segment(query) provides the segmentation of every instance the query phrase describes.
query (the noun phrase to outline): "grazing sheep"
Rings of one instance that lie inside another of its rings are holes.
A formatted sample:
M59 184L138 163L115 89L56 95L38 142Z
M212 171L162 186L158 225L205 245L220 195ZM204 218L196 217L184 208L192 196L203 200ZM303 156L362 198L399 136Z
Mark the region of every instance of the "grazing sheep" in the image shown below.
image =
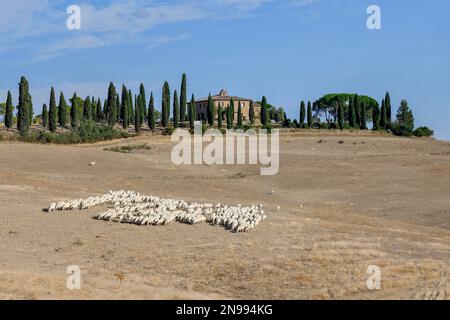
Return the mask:
M132 191L111 191L105 195L92 197L85 199L75 200L50 204L47 210L49 212L69 210L87 210L96 206L109 205L114 206L105 212L97 214L95 219L114 222L134 224L143 226L148 225L160 226L170 224L174 221L187 224L192 224L208 223L212 225L220 225L233 232L247 232L255 229L259 223L263 221L267 218L262 209L264 205L246 207L239 204L236 206L228 206L220 203L216 205L209 203L202 204L194 202L190 203L181 200L171 199L167 199L151 196L145 196Z

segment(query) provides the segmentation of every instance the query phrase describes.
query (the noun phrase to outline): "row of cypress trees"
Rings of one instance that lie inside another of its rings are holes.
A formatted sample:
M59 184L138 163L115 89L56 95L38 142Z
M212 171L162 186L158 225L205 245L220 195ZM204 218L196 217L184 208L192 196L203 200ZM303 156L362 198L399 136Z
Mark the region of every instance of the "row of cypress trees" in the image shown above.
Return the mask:
M369 106L359 98L358 93L350 97L349 101L347 114L346 115L344 105L342 102L338 103L336 112L337 116L337 122L338 126L342 131L348 123L349 128L364 130L367 130L367 111ZM372 116L373 130L377 130L382 129L387 130L392 128L392 114L390 94L387 92L385 97L382 101L381 108L377 105L373 106ZM310 101L308 103L307 110L304 101L301 101L300 105L299 128L312 128L314 121L312 111L312 105ZM307 122L305 123L305 117Z

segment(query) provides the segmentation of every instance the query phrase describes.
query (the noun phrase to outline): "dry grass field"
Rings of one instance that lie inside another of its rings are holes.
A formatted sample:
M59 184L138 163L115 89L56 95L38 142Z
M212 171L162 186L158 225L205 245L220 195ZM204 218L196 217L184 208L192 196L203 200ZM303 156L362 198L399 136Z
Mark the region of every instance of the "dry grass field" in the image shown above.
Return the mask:
M370 135L320 133L281 135L280 170L277 176L259 176L259 166L174 166L170 160L170 142L168 137L145 137L94 145L76 146L42 145L4 142L0 144L0 299L209 299L217 298L270 299L449 299L450 290L450 143L424 139L409 139ZM43 212L50 202L83 198L119 189L132 190L147 194L188 200L234 204L264 204L268 218L254 232L237 234L206 224L190 226L177 223L164 227L145 227L97 221L92 218L98 210L52 213ZM70 265L79 265L82 273L82 289L73 291L66 289L66 268ZM366 286L367 268L371 265L380 266L382 273L382 290L369 291ZM144 144L149 146L126 154L103 150L118 146ZM123 282L117 282L117 274L123 275ZM94 160L95 167L88 166Z

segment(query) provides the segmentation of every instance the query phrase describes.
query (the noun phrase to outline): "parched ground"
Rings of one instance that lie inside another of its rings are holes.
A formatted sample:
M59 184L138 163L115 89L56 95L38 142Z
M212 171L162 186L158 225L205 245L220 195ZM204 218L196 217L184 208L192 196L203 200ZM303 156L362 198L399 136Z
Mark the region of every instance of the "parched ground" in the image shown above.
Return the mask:
M450 298L450 143L427 140L351 134L300 133L281 137L280 172L275 176L259 176L259 166L176 166L171 163L169 137L147 137L92 146L66 146L0 143L0 298L7 299L181 299L237 298L252 299L397 299ZM135 190L147 194L199 201L266 205L268 219L252 233L237 234L207 224L191 226L175 223L166 227L143 227L96 221L92 218L98 210L49 214L42 211L50 202L83 198L117 189ZM66 288L66 267L77 264L82 270L82 290L72 292ZM366 288L367 270L370 265L380 266L382 274L382 290L371 291ZM146 143L152 148L127 154L104 151L104 147ZM116 274L124 275L123 283L117 281ZM95 159L96 167L88 166Z

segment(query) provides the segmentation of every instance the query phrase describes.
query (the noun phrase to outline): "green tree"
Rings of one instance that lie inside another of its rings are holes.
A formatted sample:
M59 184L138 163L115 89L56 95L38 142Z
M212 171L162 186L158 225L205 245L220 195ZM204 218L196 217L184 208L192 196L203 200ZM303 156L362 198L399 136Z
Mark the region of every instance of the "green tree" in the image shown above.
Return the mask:
M261 120L260 118L262 126L265 127L267 126L268 118L267 101L265 96L263 96L261 103L261 115L260 113Z
M164 128L168 127L170 115L170 88L168 83L167 80L164 84L163 88L162 101L162 124Z
M156 122L155 113L154 100L153 93L151 93L149 104L148 119L148 125L150 130L153 131L155 130Z
M192 94L192 97L189 106L189 118L190 128L193 129L194 129L195 121L196 110L196 106L194 94Z
M146 120L148 115L146 106L147 106L145 89L143 83L141 83L140 87L141 105L141 112L142 110L140 117L141 119L141 123Z
M354 103L355 96L351 96L349 102L348 118L349 122L349 126L352 128L354 128L356 124L356 113Z
M42 110L42 125L45 131L49 124L49 115L48 111L47 106L48 105L44 104Z
M362 102L360 109L360 129L363 130L367 130L366 116L367 106L365 102Z
M303 101L301 101L300 108L299 126L301 128L305 128L305 123L306 113L305 102Z
M18 109L17 116L17 127L21 134L28 132L31 122L30 118L32 118L31 110L32 106L31 97L29 93L29 84L26 78L22 75L19 85L19 100L17 108Z
M230 107L229 105L226 111L226 117L227 125L227 129L229 129L229 130L233 128L233 124L232 113L231 105Z
M222 129L223 124L222 126L222 124L223 110L221 104L221 102L219 102L218 111L218 128L221 129Z
M385 102L387 118L387 125L389 129L392 125L392 113L391 100L389 92L387 92L385 98Z
M85 121L89 121L92 120L92 116L91 113L92 111L91 100L89 96L87 98L86 96L83 107L83 118Z
M128 106L129 110L128 111L128 115L129 123L134 123L135 113L134 115L133 100L133 95L131 91L132 90L128 90Z
M183 122L184 122L186 118L187 104L187 93L186 95L187 85L186 74L183 74L182 77L181 91L180 102L180 121Z
M58 115L59 125L63 128L65 128L67 125L67 113L68 107L66 102L65 97L62 91L61 90L60 95L58 109Z
M208 100L207 115L207 119L210 126L211 127L213 127L214 123L215 116L214 103L211 94L209 94Z
M413 135L415 123L413 113L408 104L407 100L402 100L399 108L396 115L396 120L393 126L393 131L395 135L402 136L411 136Z
M5 117L4 122L5 120L5 126L9 132L9 130L13 124L13 110L14 108L12 104L12 96L10 91L8 91L4 117Z
M174 128L178 128L179 126L180 119L179 102L177 90L174 91L173 111L173 116Z
M136 97L135 95L135 121L134 126L135 124L135 129L136 133L139 133L140 131L141 126L140 119L140 107L139 107L141 102L139 101L141 98L139 94L139 97Z
M338 121L339 129L342 130L344 129L345 121L344 109L343 104L341 101L338 106Z
M232 123L234 123L235 117L234 112L235 114L235 106L233 98L231 98L230 101L230 109L231 107L230 111Z
M387 116L385 100L383 98L382 103L381 112L380 123L380 127L383 129L387 129Z
M255 111L253 103L253 101L250 101L249 116L250 123L253 125L255 122Z
M114 126L116 124L117 120L117 108L116 97L117 99L116 89L113 83L111 81L108 90L108 96L106 104L106 115L108 123L110 126Z
M361 121L361 116L360 118L361 112L361 106L358 94L355 94L354 99L355 118L355 123L354 127L357 129L361 128L360 127Z
M307 122L308 128L312 128L313 124L313 120L312 109L311 103L312 102L308 101L307 110Z
M127 129L129 126L129 106L128 91L125 85L123 85L122 88L121 99L121 103L120 116L122 120L122 125L123 129Z
M238 129L242 129L243 127L243 117L242 112L241 103L239 103L238 108L238 112L237 127Z
M99 122L105 119L104 118L103 110L100 98L98 98L96 106L97 107L96 111L97 115L97 118Z
M379 130L380 126L380 114L381 116L380 110L378 106L379 105L377 105L373 107L373 113L372 118L373 126L373 130Z
M74 95L72 99L71 112L70 114L71 126L73 130L78 131L79 122L78 121L78 98L76 93L74 93Z

